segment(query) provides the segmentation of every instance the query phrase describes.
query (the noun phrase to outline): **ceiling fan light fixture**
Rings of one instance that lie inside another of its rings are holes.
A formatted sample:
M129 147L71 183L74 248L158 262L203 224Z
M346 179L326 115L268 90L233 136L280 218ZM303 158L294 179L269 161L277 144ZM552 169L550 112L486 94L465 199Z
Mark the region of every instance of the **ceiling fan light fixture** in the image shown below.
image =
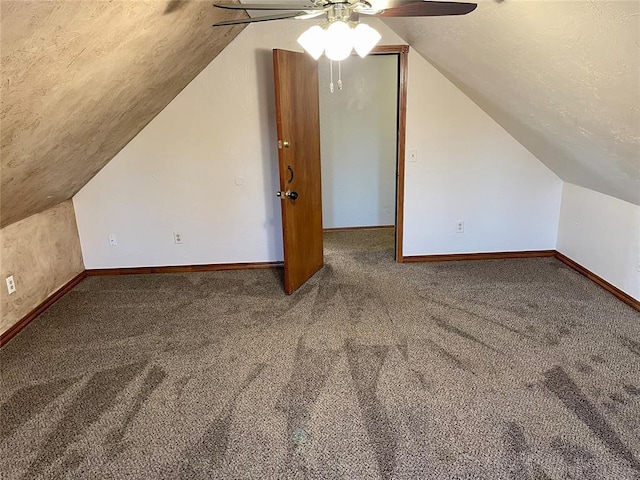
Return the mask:
M368 55L381 39L381 35L373 28L366 24L360 23L353 29L353 47L359 56L363 58Z
M326 34L325 53L328 58L335 61L340 61L346 59L350 54L353 48L353 31L346 22L339 20L331 23L326 30Z
M327 33L320 25L315 25L310 28L301 34L297 41L304 49L308 53L317 61L325 50L325 46Z

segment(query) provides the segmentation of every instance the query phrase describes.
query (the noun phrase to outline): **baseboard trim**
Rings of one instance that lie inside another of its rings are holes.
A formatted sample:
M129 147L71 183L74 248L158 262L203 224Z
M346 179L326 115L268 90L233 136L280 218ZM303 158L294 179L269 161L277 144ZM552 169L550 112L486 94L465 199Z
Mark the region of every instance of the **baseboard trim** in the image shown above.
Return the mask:
M640 312L640 302L626 293L605 280L560 252L556 252L554 256L558 260L589 279L610 293L623 302Z
M640 302L594 273L563 254L555 250L538 250L534 251L495 252L481 253L447 254L412 256L403 256L402 262L410 263L425 262L471 261L480 260L512 259L525 258L553 257L589 279L626 304L639 311L640 311Z
M5 345L33 320L45 311L88 276L124 275L132 274L169 273L182 273L212 271L279 268L283 266L283 262L254 262L249 263L214 264L177 266L120 268L106 269L91 269L81 272L55 292L5 332L0 335L0 348ZM568 257L561 253L553 250L477 253L411 256L401 258L405 262L410 263L425 262L464 261L525 258L555 257L559 261L586 277L632 308L640 311L640 302ZM364 227L365 229L376 228L393 228L392 225L382 227Z
M345 231L366 230L389 229L394 229L396 225L382 225L378 226L367 226L345 227L340 227L324 228L322 232L341 232Z
M416 256L403 256L402 261L407 263L426 262L461 261L489 260L504 259L532 258L545 257L552 257L556 255L556 250L536 250L532 251L493 252L473 253L449 254L424 255Z
M134 274L149 274L172 273L185 273L215 271L240 270L263 269L283 267L283 262L252 262L248 263L232 263L214 264L194 265L172 266L140 267L115 268L103 269L90 269L86 270L86 276L92 276L125 275Z
M0 347L2 347L14 337L32 321L46 310L63 296L71 290L85 278L89 276L123 275L132 274L169 273L184 273L193 272L214 271L275 268L283 266L283 262L255 262L251 263L212 264L200 265L173 266L153 267L118 268L108 269L89 269L84 271L77 275L6 331L0 335Z
M87 275L85 270L77 275L51 295L15 324L6 331L0 335L0 348L8 342L14 337L33 320L45 311L52 305L61 298L83 280Z

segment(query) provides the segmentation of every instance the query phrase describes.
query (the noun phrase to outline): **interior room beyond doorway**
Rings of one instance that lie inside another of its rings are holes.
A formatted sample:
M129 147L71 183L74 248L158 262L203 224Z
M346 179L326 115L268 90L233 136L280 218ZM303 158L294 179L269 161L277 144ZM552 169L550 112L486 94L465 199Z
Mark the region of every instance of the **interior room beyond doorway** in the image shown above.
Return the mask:
M359 227L390 226L395 225L398 109L398 54L386 55L369 55L363 59L353 55L340 64L333 62L333 94L330 89L331 77L331 66L329 60L323 57L319 64L320 113L323 217L324 229ZM342 89L337 83L342 79Z

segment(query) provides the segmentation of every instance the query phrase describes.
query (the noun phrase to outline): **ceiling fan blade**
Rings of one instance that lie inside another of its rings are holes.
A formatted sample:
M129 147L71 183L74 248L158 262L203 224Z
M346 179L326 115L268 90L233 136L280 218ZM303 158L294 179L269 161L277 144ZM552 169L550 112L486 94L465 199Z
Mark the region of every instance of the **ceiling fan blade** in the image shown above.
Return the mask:
M250 4L228 3L219 3L214 5L215 7L227 9L242 10L275 10L298 11L303 10L307 11L320 10L325 10L325 7L311 4Z
M315 18L324 14L325 14L325 11L315 11L313 12L304 12L304 15L302 15L295 17L296 19L303 20Z
M409 17L432 16L464 15L473 11L478 5L474 3L439 1L393 0L383 0L379 3L373 2L374 7L383 9L385 10L377 15L384 17Z
M307 14L303 11L298 12L286 13L264 16L251 18L225 21L214 24L211 26L223 26L244 24L276 20L292 18Z

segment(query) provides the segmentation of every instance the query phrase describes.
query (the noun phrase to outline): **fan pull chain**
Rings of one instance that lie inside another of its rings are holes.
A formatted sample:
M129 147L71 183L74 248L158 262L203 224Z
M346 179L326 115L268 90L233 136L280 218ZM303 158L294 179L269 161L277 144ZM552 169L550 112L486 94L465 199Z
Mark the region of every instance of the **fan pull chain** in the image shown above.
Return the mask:
M338 61L338 89L341 90L342 90L343 86L341 78L341 63L342 62Z
M330 81L329 88L331 93L334 93L333 73L333 60L330 60Z

